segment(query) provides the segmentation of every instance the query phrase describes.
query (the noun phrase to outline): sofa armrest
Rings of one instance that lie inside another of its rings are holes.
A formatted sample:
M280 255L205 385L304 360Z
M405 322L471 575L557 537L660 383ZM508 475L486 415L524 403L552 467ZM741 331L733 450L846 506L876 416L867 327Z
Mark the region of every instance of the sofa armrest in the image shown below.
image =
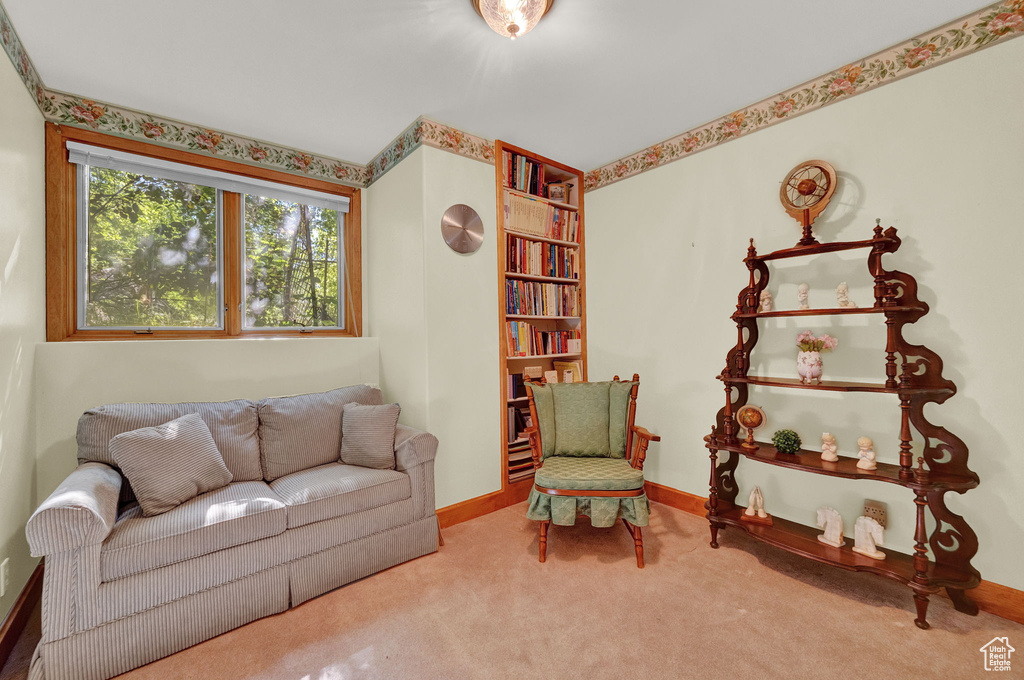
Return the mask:
M38 557L72 550L100 543L108 536L116 520L122 478L118 471L102 463L86 462L73 471L33 514L27 523L26 532L32 555Z
M438 443L438 439L430 433L400 424L396 426L395 443L396 470L404 471L435 459Z

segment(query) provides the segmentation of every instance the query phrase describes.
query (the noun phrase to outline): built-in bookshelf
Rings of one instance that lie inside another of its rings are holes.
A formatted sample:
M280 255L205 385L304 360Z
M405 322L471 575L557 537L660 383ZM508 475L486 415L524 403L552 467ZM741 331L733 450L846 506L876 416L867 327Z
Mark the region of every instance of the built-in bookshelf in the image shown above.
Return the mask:
M585 240L582 172L576 169L498 140L495 144L497 203L497 222L500 323L501 423L503 448L501 463L503 491L509 504L527 498L535 471L528 441L522 433L529 423L529 406L522 378L525 370L555 371L560 382L568 369L581 379L586 380ZM549 197L549 184L572 184L557 201Z

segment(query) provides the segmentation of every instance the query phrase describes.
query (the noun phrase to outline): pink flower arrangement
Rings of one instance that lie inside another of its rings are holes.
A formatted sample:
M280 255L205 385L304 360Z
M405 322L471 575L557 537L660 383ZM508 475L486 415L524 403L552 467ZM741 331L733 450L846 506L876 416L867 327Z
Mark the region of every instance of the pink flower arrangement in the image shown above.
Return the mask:
M801 351L812 351L821 352L834 350L838 345L838 339L825 334L816 338L812 331L808 330L798 334L796 344Z

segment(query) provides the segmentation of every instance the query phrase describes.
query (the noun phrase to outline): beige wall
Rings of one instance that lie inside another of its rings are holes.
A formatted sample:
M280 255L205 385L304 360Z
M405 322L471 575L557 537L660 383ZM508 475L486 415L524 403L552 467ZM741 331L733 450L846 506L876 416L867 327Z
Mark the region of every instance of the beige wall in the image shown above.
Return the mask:
M960 389L945 405L927 407L926 415L965 439L982 486L961 497L947 496L951 509L966 516L979 535L981 550L973 562L988 580L1024 589L1024 508L1019 501L1024 479L1024 454L1017 425L1024 403L1019 384L1024 363L1017 346L1024 327L1019 311L1019 257L1024 248L1024 215L1020 208L1024 147L1021 126L1024 92L1019 83L1024 41L1013 41L588 194L588 296L590 369L593 377L638 371L642 379L637 422L664 436L648 455L648 475L653 481L706 496L709 461L702 443L725 396L716 377L737 334L729 316L748 277L742 259L751 236L762 253L795 245L800 230L779 206L778 186L789 169L809 157L829 160L840 172L839 190L815 229L822 241L869 239L875 216L898 228L904 244L886 263L916 276L931 313L906 331L909 341L927 344L945 359L945 373ZM768 411L767 431L792 426L813 447L825 429L837 435L842 453L855 455L858 435L874 436L881 461L897 462L898 404L892 396L759 389L750 400ZM894 485L838 480L741 461L738 473L743 501L755 483L762 487L769 512L811 525L815 508L828 503L842 512L849 532L866 496L890 503L889 545L906 552L912 544L912 493ZM753 371L795 376L795 334L807 328L837 335L841 347L824 358L827 377L869 380L882 378L884 331L876 318L819 319L763 321ZM828 306L838 282L849 281L854 301L870 305L870 280L860 252L856 259L819 257L807 271L778 267L771 283L781 308L795 308L795 285L806 280L812 286L812 306Z
M36 506L32 419L33 383L32 369L36 344L44 338L44 150L42 117L8 59L0 56L0 560L10 558L10 588L0 602L0 621L12 606L36 564L36 560L30 557L24 535L24 523Z
M435 467L437 507L442 507L500 489L500 454L498 364L498 304L496 264L494 167L428 147L420 147L367 190L368 220L365 241L367 252L368 334L380 339L381 381L386 397L402 404L402 422L431 431L441 440ZM481 215L486 233L482 247L472 255L457 255L444 244L440 234L440 219L445 210L454 203L467 203Z

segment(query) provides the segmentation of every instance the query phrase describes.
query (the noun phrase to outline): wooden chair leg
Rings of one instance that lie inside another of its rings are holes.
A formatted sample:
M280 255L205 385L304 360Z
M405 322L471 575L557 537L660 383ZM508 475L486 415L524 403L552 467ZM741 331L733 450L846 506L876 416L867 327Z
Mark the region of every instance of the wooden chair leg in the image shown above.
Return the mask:
M637 566L641 569L645 567L644 558L642 532L641 527L632 525L626 520L622 519L623 522L634 541L634 545L637 561Z
M541 521L539 531L539 561L543 564L546 560L547 538L549 521Z
M438 539L439 547L443 547L444 545L443 535L442 535L440 526L438 518L437 523L438 529L437 527Z

